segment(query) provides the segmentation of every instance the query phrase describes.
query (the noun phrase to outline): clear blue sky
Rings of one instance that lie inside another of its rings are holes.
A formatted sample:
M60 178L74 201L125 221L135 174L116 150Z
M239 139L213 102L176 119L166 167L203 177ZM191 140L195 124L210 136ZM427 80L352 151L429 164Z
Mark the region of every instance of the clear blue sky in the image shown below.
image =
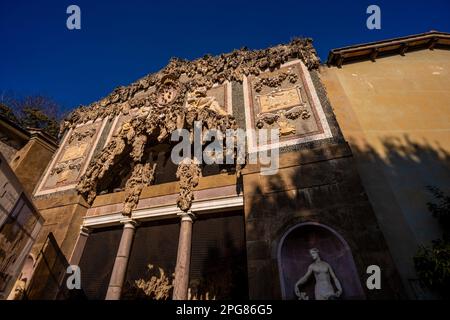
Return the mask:
M122 1L88 1L74 0L44 1L0 0L0 91L11 90L20 95L43 94L50 96L62 105L65 110L69 110L81 104L88 104L101 98L120 85L126 85L147 74L159 70L174 56L190 59L198 58L207 53L218 54L245 46L253 50L287 42L295 36L312 37L323 62L331 48L436 30L450 32L450 0L404 1L351 1L347 0L333 1L284 1L280 0L264 1L227 0L223 1ZM371 3L381 6L382 30L368 30L366 26L366 9ZM81 30L69 31L66 27L66 7L72 3L81 7Z

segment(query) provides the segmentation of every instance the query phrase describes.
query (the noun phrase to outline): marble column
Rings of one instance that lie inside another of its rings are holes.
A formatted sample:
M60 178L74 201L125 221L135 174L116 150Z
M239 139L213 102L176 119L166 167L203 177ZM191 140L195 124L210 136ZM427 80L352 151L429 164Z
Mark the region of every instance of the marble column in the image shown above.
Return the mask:
M191 212L183 212L178 214L181 218L180 230L178 248L177 259L175 271L175 275L173 295L173 300L186 300L188 297L189 275L190 267L191 243L192 241L192 226L195 215Z
M88 238L90 233L91 233L92 229L89 228L84 226L81 226L79 235L74 248L71 255L70 260L70 265L78 265L81 259Z
M131 219L127 219L120 222L124 225L123 231L112 272L105 300L119 300L121 295L122 289L124 283L129 257L137 223Z

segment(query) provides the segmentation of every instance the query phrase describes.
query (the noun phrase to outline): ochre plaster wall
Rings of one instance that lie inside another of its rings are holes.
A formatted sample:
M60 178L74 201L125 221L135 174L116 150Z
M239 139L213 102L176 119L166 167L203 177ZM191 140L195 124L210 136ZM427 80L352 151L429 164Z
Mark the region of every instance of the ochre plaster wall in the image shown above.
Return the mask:
M55 147L43 142L38 138L31 138L26 145L15 154L11 161L11 166L19 179L23 185L25 190L31 195L40 178L43 174L55 151Z
M420 244L426 244L440 236L440 229L436 221L427 210L426 203L432 199L425 187L429 185L438 187L450 194L450 51L437 49L409 52L404 56L398 55L377 59L376 62L366 61L347 64L342 67L321 67L321 77L342 132L352 148L363 183L405 284L411 278L416 278L412 258Z

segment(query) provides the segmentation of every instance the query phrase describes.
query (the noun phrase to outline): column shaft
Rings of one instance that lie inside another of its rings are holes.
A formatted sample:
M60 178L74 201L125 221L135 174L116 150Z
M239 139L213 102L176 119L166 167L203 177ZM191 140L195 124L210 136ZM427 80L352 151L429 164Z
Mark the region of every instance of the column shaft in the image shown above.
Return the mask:
M176 267L175 272L175 276L173 296L173 300L187 300L188 296L189 276L192 235L193 213L181 213L181 220Z
M105 300L119 300L121 295L123 285L127 268L128 261L135 232L135 222L131 220L124 222L124 226L122 235L116 257L106 296Z
M85 227L81 227L79 235L71 256L69 264L74 265L78 265L80 261L88 238L91 231L91 230Z

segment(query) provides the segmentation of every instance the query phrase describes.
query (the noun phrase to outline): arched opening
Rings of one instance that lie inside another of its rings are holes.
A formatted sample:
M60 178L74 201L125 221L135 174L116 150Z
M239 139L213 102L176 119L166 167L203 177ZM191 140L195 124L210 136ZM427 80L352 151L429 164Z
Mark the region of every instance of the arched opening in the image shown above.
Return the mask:
M277 255L281 286L282 295L283 299L290 300L294 300L298 299L295 293L295 285L298 280L306 274L310 265L314 262L309 250L316 247L320 253L320 258L331 266L342 287L342 294L338 299L366 299L360 282L350 248L343 238L334 230L324 225L312 222L298 224L292 227L285 232L279 243ZM315 277L313 273L308 281L302 286L300 291L306 293L310 300L315 299ZM335 289L333 281L331 280Z

